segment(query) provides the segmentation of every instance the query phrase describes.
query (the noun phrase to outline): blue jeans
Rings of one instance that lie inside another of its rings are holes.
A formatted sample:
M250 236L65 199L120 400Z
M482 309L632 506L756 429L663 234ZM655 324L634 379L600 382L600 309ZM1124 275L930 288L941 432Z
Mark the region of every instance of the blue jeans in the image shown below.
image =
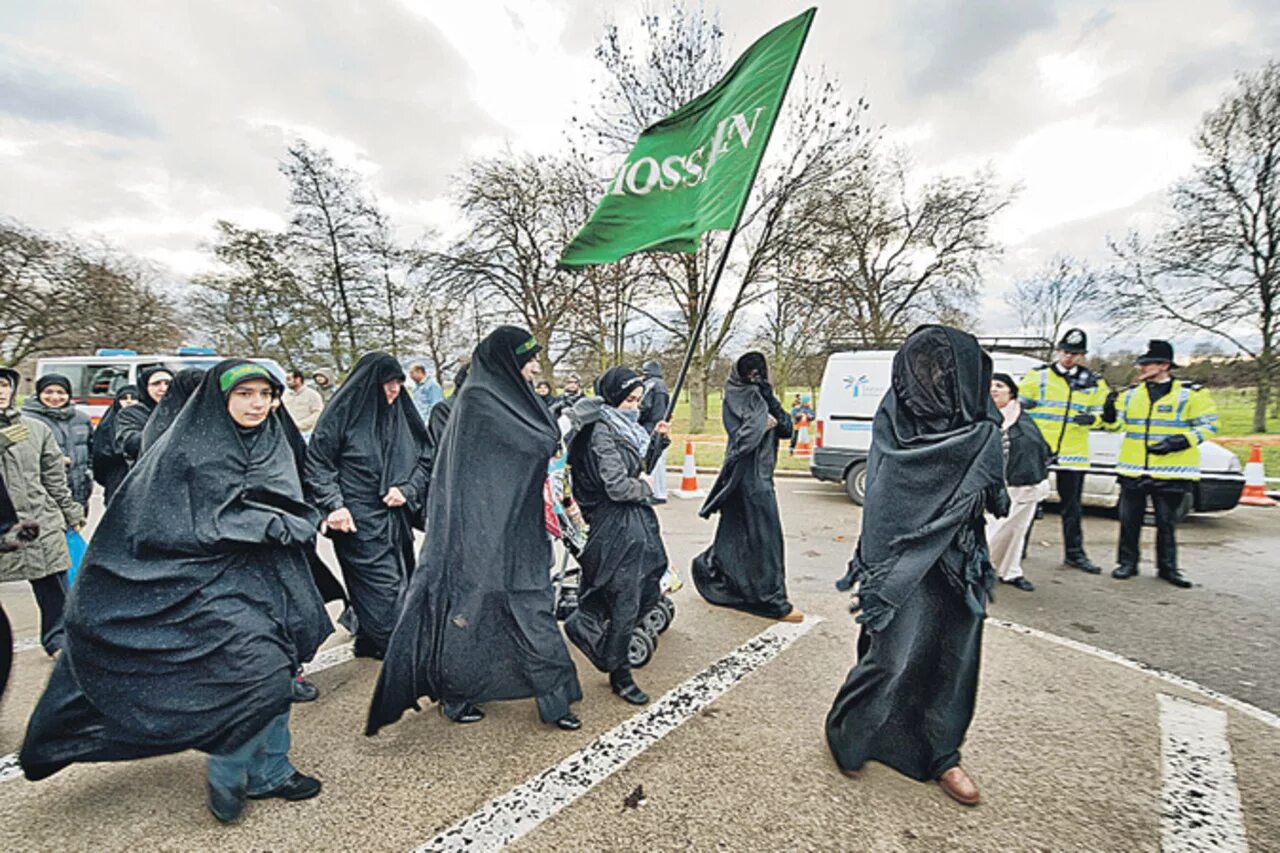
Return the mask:
M289 710L274 719L260 732L231 754L208 755L207 776L208 784L232 791L241 790L250 795L265 794L279 787L289 780L296 773L287 756L291 743L289 727Z

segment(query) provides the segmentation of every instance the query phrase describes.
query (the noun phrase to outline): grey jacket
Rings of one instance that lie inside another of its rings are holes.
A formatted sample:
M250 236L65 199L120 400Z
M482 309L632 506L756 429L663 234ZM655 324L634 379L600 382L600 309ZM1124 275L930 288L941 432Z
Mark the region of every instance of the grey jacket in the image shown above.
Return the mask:
M52 430L56 441L64 456L70 460L67 471L68 484L74 499L87 509L93 486L93 479L90 465L93 428L89 416L77 407L71 404L59 409L48 407L35 397L31 397L23 404L22 415L40 420Z
M0 554L0 581L35 580L70 568L70 558L65 539L65 529L84 523L84 509L73 498L67 484L66 465L53 433L42 421L20 415L16 409L11 408L0 412L0 429L22 420L29 430L29 436L23 441L9 445L0 450L0 469L19 519L35 519L40 525L39 540L12 552Z

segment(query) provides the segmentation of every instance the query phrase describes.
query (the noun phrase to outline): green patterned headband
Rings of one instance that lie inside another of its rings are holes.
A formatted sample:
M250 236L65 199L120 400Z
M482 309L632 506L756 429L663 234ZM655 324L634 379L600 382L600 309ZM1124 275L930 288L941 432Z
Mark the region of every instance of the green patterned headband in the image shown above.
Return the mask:
M229 369L223 372L219 379L220 388L223 393L227 393L237 384L251 378L261 378L267 380L270 385L271 376L268 370L260 365L252 363L246 363Z
M518 346L515 351L517 355L523 355L537 348L539 345L534 337L530 337L527 341Z

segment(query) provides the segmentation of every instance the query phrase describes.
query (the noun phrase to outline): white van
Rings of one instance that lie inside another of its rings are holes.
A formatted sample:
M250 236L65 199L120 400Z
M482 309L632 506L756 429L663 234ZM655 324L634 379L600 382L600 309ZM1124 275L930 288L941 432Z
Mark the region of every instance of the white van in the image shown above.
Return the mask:
M816 435L810 466L811 475L819 480L844 483L849 496L858 506L864 502L866 460L870 449L872 423L877 407L891 384L892 349L832 353L826 364L816 411ZM1237 505L1244 483L1242 466L1236 455L1212 441L1201 445L1201 478L1184 506L1184 511L1209 512L1231 510ZM1123 434L1096 430L1090 433L1090 475L1085 478L1083 501L1086 505L1113 508L1118 504L1119 490L1114 471ZM1018 380L1041 362L1023 354L991 352L996 372L1006 373ZM1048 500L1057 501L1055 493Z
M170 354L139 354L131 350L119 349L98 349L93 356L68 356L41 358L37 362L35 379L53 373L66 375L72 384L72 402L88 413L95 425L113 401L116 393L123 386L137 383L139 371L150 366L162 365L173 372L190 367L209 369L223 359L210 348L182 347ZM285 373L278 363L271 359L254 359L283 381Z

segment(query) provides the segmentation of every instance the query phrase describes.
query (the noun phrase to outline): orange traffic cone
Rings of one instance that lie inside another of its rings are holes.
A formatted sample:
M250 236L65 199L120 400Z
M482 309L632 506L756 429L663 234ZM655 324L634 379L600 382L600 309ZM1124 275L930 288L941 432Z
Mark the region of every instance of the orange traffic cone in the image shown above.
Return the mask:
M1245 505L1270 507L1278 505L1276 501L1266 496L1265 489L1265 474L1260 445L1254 443L1248 462L1245 467L1245 485L1239 503Z
M682 475L682 480L680 488L672 493L677 497L685 499L693 499L705 497L705 492L698 487L696 468L692 441L687 439Z
M793 455L796 458L807 459L812 457L812 449L809 436L808 425L809 421L807 416L802 415L798 427L798 435L796 444Z

